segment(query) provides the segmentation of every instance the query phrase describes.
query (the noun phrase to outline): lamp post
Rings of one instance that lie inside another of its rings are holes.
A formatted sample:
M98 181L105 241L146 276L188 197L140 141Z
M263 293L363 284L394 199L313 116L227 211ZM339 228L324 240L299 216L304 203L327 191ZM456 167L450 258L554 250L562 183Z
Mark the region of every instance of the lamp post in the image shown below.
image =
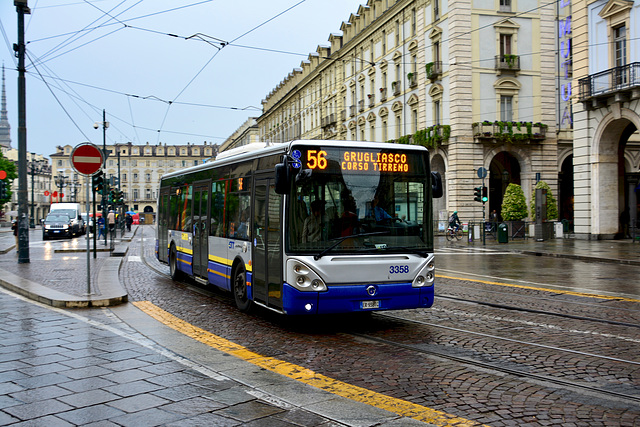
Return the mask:
M62 196L61 198L62 193L62 189L67 186L69 185L68 181L69 177L65 175L63 175L64 170L59 170L58 172L58 176L56 176L54 180L55 180L56 188L57 186L60 190L58 195L58 199L61 203Z
M41 160L33 160L33 158L28 164L28 170L31 175L31 207L30 224L30 228L35 228L35 201L34 190L35 186L34 179L36 174L39 175L44 172L46 167Z
M105 223L105 230L106 230L107 213L106 200L106 196L108 192L108 187L106 177L106 161L108 154L106 148L106 130L109 126L109 122L106 121L106 113L103 108L103 122L94 122L94 129L98 129L102 124L103 134L103 152L104 162L103 168L104 170L105 184L102 195L102 206L103 216ZM107 233L105 232L105 245L107 245ZM96 227L97 225L97 217L96 219Z

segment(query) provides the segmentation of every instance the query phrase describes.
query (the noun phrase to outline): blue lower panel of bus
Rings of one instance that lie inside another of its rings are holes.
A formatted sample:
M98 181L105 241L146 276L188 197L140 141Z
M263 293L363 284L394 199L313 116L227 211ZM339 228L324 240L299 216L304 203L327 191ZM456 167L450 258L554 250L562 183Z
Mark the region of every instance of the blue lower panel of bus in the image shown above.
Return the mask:
M375 296L368 296L367 288L373 285L332 286L325 292L302 292L285 283L283 289L283 310L290 315L342 313L387 310L393 310L431 307L434 299L434 286L415 288L409 283L381 284L374 284L376 292Z

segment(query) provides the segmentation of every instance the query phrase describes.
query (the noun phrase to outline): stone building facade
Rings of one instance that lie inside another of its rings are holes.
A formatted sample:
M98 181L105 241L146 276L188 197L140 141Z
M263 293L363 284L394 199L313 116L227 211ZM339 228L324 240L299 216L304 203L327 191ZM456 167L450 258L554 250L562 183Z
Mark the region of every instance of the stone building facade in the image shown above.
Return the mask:
M263 114L258 120L260 136L264 141L280 142L297 138L405 142L430 146L432 168L444 175L445 197L436 201L434 212L443 221L453 209L465 220L479 220L493 210L499 212L507 183L519 183L529 198L537 180L545 180L558 195L559 152L571 149L572 134L571 121L559 126L556 7L542 7L534 0L465 0L449 2L441 0L370 0L340 26L341 34L330 34L328 46L320 46L263 99ZM473 188L483 184L489 187L489 202L484 205L473 200ZM482 167L489 172L484 180L477 173Z
M148 143L144 145L135 145L129 142L122 144L107 144L106 149L111 152L106 161L105 170L106 177L116 186L119 178L120 188L123 192L126 209L142 213L153 213L157 211L157 199L160 177L164 174L199 164L217 156L218 150L218 145L205 142L203 144L171 145L164 144L152 145ZM50 156L53 172L51 193L55 191L65 194L62 201L78 202L86 205L86 178L77 174L72 167L70 160L70 155L74 147L70 145L57 146L57 151ZM60 177L64 177L61 188L59 184L61 181ZM51 202L61 201L54 197Z
M626 0L564 0L564 4L572 9L572 20L561 28L560 34L571 40L573 48L573 103L575 134L573 148L573 158L575 198L575 234L591 238L609 238L620 233L620 214L628 208L631 224L637 224L640 213L640 97L640 3Z

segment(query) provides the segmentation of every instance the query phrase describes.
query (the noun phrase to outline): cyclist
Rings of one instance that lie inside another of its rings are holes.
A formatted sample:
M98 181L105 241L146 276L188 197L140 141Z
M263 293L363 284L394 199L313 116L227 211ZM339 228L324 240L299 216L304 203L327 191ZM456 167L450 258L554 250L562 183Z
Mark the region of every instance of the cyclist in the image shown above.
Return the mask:
M457 211L454 211L452 215L449 218L449 227L450 227L456 232L459 230L461 223L457 213Z

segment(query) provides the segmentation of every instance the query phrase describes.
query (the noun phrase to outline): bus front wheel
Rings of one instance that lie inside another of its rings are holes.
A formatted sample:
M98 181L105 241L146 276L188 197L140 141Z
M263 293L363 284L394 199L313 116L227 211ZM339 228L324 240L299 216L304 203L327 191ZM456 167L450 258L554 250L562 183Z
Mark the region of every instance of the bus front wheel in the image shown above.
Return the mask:
M233 287L233 291L235 303L238 309L243 312L248 312L251 308L252 303L248 296L248 290L246 278L246 273L244 269L238 268L234 276Z

